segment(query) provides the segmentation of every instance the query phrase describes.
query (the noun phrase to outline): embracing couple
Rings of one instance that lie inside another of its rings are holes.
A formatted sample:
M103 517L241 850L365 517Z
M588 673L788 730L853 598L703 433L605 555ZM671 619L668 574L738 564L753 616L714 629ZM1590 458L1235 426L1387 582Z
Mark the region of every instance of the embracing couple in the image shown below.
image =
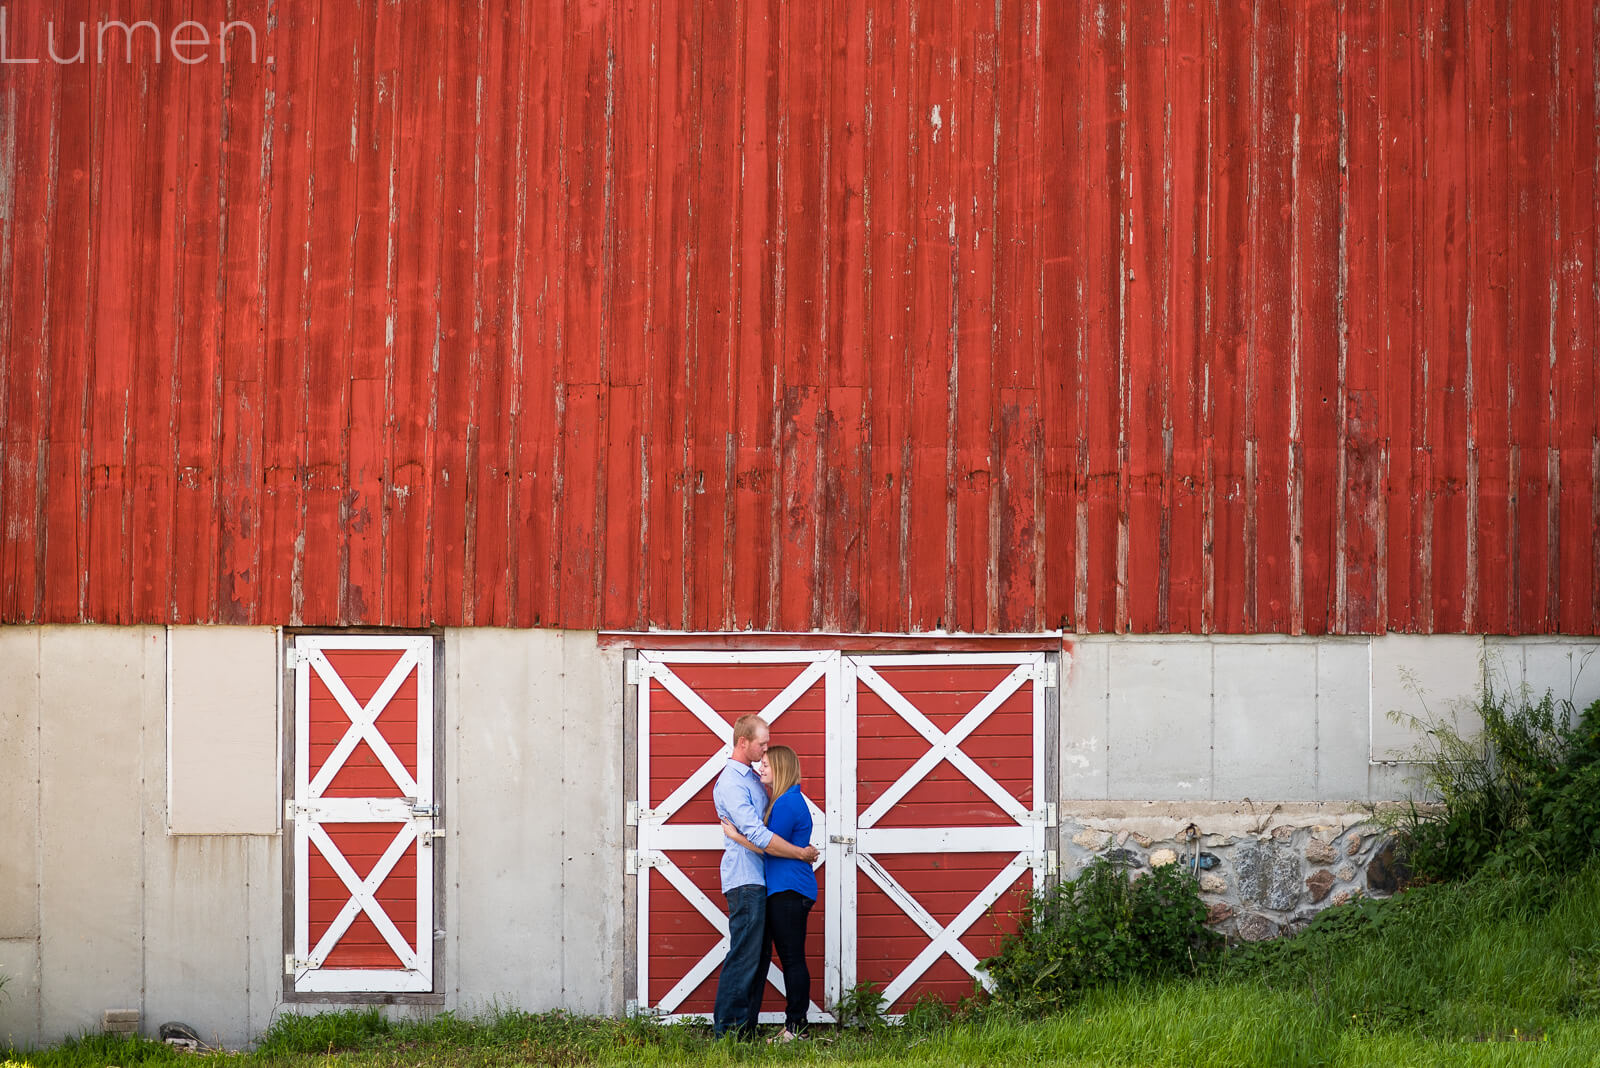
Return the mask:
M806 920L819 892L811 865L820 854L809 843L813 827L807 802L801 791L800 765L793 748L770 745L766 721L753 714L740 717L733 726L732 754L714 786L713 799L726 836L720 872L729 915L729 947L719 979L714 1008L714 1032L718 1038L730 1031L745 1039L755 1037L771 950L775 945L782 968L786 993L786 1026L774 1041L789 1041L804 1033L810 1001L810 976L805 957Z

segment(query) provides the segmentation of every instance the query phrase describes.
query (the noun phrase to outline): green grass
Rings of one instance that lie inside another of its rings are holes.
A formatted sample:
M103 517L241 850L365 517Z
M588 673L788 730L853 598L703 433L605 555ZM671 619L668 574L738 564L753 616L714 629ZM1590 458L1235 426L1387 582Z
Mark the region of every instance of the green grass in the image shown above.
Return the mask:
M497 1012L469 1021L445 1013L426 1020L390 1021L375 1011L280 1017L251 1054L197 1058L247 1068L366 1068L454 1066L787 1063L959 1065L1072 1064L1090 1066L1397 1068L1521 1065L1600 1068L1600 860L1568 879L1494 878L1421 888L1387 903L1363 903L1329 910L1305 935L1242 954L1209 978L1096 990L1065 1012L1047 1019L977 1018L922 1030L905 1027L874 1033L817 1031L815 1039L783 1048L712 1042L705 1028L547 1014ZM192 1064L198 1059L149 1042L87 1037L39 1052L9 1051L0 1060L50 1068Z

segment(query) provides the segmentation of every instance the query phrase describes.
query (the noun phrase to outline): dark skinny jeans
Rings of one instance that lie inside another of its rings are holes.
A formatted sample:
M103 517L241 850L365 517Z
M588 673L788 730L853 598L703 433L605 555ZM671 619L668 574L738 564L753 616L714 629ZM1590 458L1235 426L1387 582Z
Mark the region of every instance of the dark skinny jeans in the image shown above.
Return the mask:
M800 1034L805 1031L811 998L810 991L811 981L805 953L808 914L816 902L793 890L784 890L770 894L767 899L766 933L775 949L781 965L786 993L786 1027L791 1033Z

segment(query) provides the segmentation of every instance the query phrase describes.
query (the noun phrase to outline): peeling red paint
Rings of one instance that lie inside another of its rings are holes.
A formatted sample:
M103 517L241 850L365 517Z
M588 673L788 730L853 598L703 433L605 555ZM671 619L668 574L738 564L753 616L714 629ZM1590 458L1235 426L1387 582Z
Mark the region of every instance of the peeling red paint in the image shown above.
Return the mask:
M1600 630L1596 16L1594 5L1306 0L1282 8L1214 2L753 4L744 0L341 6L211 1L146 5L151 22L242 20L258 30L260 60L4 64L0 79L0 622L446 624L717 630L1594 633ZM46 28L78 18L64 2L9 15L10 55L43 56Z

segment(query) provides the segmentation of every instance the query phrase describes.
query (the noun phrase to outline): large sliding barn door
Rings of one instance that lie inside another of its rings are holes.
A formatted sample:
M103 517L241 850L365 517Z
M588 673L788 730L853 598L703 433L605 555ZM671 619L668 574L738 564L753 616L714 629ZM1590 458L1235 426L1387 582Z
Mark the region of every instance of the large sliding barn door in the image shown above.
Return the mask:
M292 817L293 947L286 963L294 992L427 992L433 989L433 826L438 812L434 790L433 638L419 637L296 635L287 660L294 674L293 796L288 808Z
M980 960L994 951L999 934L1013 926L1025 894L1045 876L1048 860L1044 752L1045 696L1055 668L1044 653L845 655L833 651L641 652L632 670L638 710L638 798L629 808L639 836L628 867L638 875L637 1008L669 1017L709 1015L728 936L718 868L722 838L711 801L711 785L728 758L732 722L747 711L763 714L777 743L791 745L800 757L813 813L820 896L809 930L814 989L828 1008L857 981L873 981L887 998L887 1012L898 1014L925 992L950 1000L970 991ZM772 968L766 1006L781 1010L781 975ZM831 1018L814 1003L812 1019Z

